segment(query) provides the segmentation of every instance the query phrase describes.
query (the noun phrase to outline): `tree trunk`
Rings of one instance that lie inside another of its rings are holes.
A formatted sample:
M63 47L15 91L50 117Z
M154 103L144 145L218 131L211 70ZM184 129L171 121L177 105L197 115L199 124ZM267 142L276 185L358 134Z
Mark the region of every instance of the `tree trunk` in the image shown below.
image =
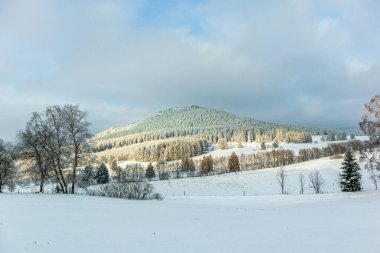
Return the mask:
M44 181L42 180L41 179L39 192L42 193L44 192Z
M77 153L79 152L75 151L75 154L73 166L73 177L71 190L71 194L72 194L76 193L73 191L75 191L76 175L76 170L78 163L78 155Z

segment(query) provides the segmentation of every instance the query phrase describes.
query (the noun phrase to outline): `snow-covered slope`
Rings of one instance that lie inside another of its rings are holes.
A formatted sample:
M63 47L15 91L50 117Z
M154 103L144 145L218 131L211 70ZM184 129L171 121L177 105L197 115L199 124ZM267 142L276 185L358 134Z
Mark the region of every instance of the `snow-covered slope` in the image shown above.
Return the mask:
M71 195L28 195L6 194L0 195L0 253L20 253L24 252L37 253L103 253L107 252L118 253L130 252L149 253L191 253L195 252L220 253L242 252L271 253L323 253L327 252L338 253L378 253L380 249L379 235L380 205L380 192L363 192L350 194L294 195L258 196L254 197L192 198L158 201L132 201L117 199Z
M257 195L280 194L281 190L276 177L278 168L271 168L252 171L246 171L235 173L231 173L220 175L178 179L152 182L157 191L161 193L166 197L175 196L182 196L185 194L188 196L232 196ZM317 169L321 173L324 183L322 190L326 193L340 192L339 181L338 175L341 171L341 164L344 159L338 159L323 158L319 159L290 165L284 167L288 175L286 182L286 191L290 194L299 194L300 189L298 179L299 174L302 173L305 177L305 193L313 193L313 189L309 187L309 180L308 176L310 172ZM373 187L368 177L367 171L363 169L362 174L363 190L372 190Z

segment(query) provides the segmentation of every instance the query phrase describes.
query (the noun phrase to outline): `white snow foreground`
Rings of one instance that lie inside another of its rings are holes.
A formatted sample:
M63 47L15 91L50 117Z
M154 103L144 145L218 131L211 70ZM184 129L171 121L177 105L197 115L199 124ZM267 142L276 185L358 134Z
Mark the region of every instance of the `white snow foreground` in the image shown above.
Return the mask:
M360 252L373 253L380 253L380 225L380 192L361 192L314 195L282 195L239 197L202 197L176 198L160 201L138 201L73 195L0 194L0 253L19 253L23 252L54 253L140 252L170 253L187 252L229 253L234 252L261 252L318 253L333 252L356 253Z

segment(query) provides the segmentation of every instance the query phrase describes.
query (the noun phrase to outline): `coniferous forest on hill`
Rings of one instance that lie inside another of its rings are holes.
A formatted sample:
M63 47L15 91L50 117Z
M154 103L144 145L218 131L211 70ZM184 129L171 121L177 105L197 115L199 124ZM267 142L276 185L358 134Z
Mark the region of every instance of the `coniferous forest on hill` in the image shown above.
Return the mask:
M185 137L198 137L210 144L217 143L222 139L229 141L244 142L267 142L275 140L280 142L297 143L306 143L311 142L311 135L335 134L342 133L341 130L316 127L311 127L273 123L263 121L244 117L240 117L226 112L199 106L186 107L164 110L145 120L128 125L124 127L112 128L95 135L92 139L93 146L95 151L99 151L157 140L162 140L169 139L162 144L166 146L176 138Z

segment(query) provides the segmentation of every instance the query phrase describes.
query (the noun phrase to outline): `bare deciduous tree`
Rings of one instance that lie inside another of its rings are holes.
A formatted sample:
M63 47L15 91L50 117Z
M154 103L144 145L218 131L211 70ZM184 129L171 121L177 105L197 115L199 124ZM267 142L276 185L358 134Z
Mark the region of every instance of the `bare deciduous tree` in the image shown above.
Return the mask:
M380 177L379 173L380 169L380 166L376 164L374 167L374 163L370 162L368 168L369 176L368 176L370 180L373 184L376 191L378 188L378 181Z
M305 184L306 180L305 182L305 177L303 173L299 173L298 175L298 179L300 190L300 194L303 194L304 192L304 188Z
M324 182L320 173L318 170L315 170L309 174L309 177L310 187L313 188L316 194L320 194L323 193L321 188L324 184Z
M7 143L4 143L4 141L0 139L0 194L2 191L4 186L8 185L8 187L12 185L14 177L15 177L16 173L16 169L14 165L14 157L11 144Z
M285 171L284 167L282 167L277 171L276 178L277 176L277 180L281 188L281 192L282 194L286 194L285 185L286 185L286 181L288 176L286 170Z
M74 193L76 180L77 168L84 159L86 154L89 152L89 147L87 144L87 140L90 136L89 129L90 123L86 120L87 116L87 112L81 111L78 105L65 105L63 108L63 119L65 124L65 128L67 136L67 144L71 154L72 166L72 180L71 193Z
M19 134L19 145L24 159L31 161L40 182L40 192L43 192L43 186L46 180L53 174L61 192L66 193L70 192L68 185L71 179L71 192L74 193L76 180L77 167L83 165L85 156L89 151L87 140L90 137L88 128L90 123L86 121L87 113L79 110L78 105L65 105L64 107L56 106L48 107L43 114L33 113L31 120L27 124L26 129Z
M362 116L362 120L359 124L360 127L363 132L368 135L372 138L375 138L380 136L380 94L373 96L368 103L363 106L365 110L365 112Z
M38 180L40 185L39 190L41 193L44 192L44 185L46 181L50 176L50 168L52 164L50 157L47 151L47 142L51 137L51 133L42 119L42 115L37 113L33 113L31 119L27 124L25 130L21 131L18 135L18 143L20 150L20 158L26 162L29 170L34 177Z

